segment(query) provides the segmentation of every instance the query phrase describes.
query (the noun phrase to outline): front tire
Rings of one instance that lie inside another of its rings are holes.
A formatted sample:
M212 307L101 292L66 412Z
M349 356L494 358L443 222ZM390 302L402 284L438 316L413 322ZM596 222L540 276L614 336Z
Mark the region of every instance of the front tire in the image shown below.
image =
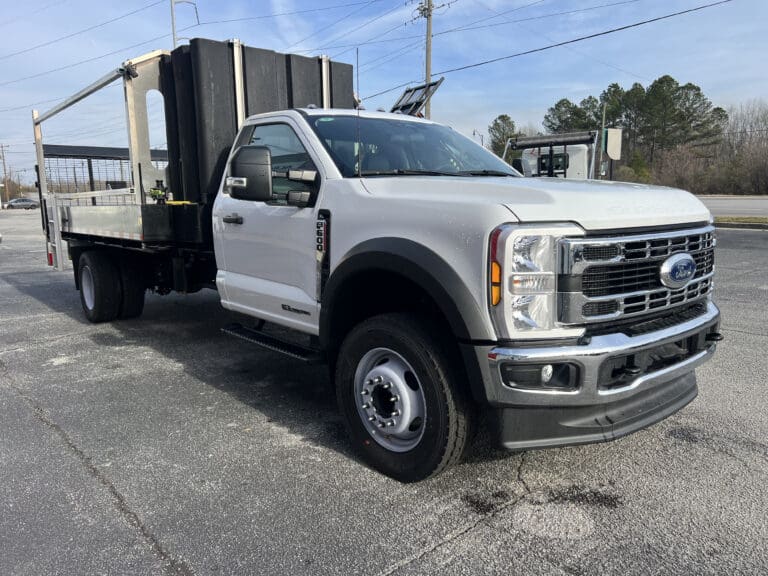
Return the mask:
M91 322L96 323L114 320L118 315L122 298L119 271L106 252L94 251L83 252L78 261L78 274L81 302L86 318Z
M460 460L469 439L472 413L467 399L458 382L459 371L454 366L437 339L427 330L425 321L417 321L404 314L387 314L371 318L356 326L346 337L340 349L336 371L336 391L338 404L354 447L369 465L387 475L403 482L421 481L437 474Z

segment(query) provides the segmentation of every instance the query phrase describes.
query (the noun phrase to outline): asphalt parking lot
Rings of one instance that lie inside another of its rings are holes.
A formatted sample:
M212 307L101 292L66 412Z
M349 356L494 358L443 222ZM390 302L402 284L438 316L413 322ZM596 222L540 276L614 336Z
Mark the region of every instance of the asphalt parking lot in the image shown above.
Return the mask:
M768 388L765 383L768 372L768 231L719 230L716 300L723 310L725 339L713 361L699 370L700 395L689 407L654 427L609 444L511 454L490 449L481 436L470 461L430 481L405 486L373 472L353 458L340 424L325 370L303 366L221 334L219 328L232 319L210 291L188 296L150 296L140 319L92 326L85 321L70 273L54 273L46 265L37 212L0 212L0 501L0 573L9 575L98 574L364 574L368 575L453 574L755 574L768 572Z

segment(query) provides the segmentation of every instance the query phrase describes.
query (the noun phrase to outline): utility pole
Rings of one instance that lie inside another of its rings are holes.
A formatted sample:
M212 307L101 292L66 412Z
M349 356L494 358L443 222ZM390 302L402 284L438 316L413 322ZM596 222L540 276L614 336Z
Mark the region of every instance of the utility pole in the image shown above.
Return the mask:
M425 84L429 84L431 81L431 64L432 42L432 16L434 8L432 0L424 0L420 7L422 13L426 19L426 46L425 69ZM425 105L425 117L430 120L431 114L431 99L428 99Z
M418 15L414 17L414 20L420 17L426 18L425 67L425 85L428 86L431 81L432 38L432 17L435 10L445 7L449 7L458 0L448 0L437 6L434 5L433 0L421 0L417 9ZM431 115L431 98L428 97L425 104L424 112L425 118L430 119Z
M431 64L432 42L432 16L435 8L433 4L433 0L421 0L417 9L419 16L426 19L426 41L425 64L425 86L431 82ZM431 102L428 98L425 104L425 118L429 119L431 115ZM444 4L438 7L444 6Z
M9 200L8 175L5 158L5 149L9 146L4 144L0 144L0 157L2 158L3 174L3 193L1 198L0 196L0 204L3 204Z

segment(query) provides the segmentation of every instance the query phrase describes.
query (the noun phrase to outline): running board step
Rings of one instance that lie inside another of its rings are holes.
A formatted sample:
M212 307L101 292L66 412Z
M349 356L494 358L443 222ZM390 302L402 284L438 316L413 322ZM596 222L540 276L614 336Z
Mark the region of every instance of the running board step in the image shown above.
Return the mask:
M280 353L301 361L313 364L318 364L324 362L324 357L319 350L307 347L275 337L262 331L249 328L237 323L226 326L222 328L222 332L234 336L272 351Z

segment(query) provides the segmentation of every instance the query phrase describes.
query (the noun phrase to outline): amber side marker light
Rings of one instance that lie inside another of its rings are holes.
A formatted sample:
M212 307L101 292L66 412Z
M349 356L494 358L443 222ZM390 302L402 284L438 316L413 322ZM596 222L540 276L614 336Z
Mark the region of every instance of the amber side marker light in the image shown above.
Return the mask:
M498 305L501 299L501 267L497 260L498 239L502 231L501 228L497 228L491 235L490 239L489 254L489 277L490 302L492 306Z
M496 262L491 262L491 303L495 306L501 301L501 266Z

